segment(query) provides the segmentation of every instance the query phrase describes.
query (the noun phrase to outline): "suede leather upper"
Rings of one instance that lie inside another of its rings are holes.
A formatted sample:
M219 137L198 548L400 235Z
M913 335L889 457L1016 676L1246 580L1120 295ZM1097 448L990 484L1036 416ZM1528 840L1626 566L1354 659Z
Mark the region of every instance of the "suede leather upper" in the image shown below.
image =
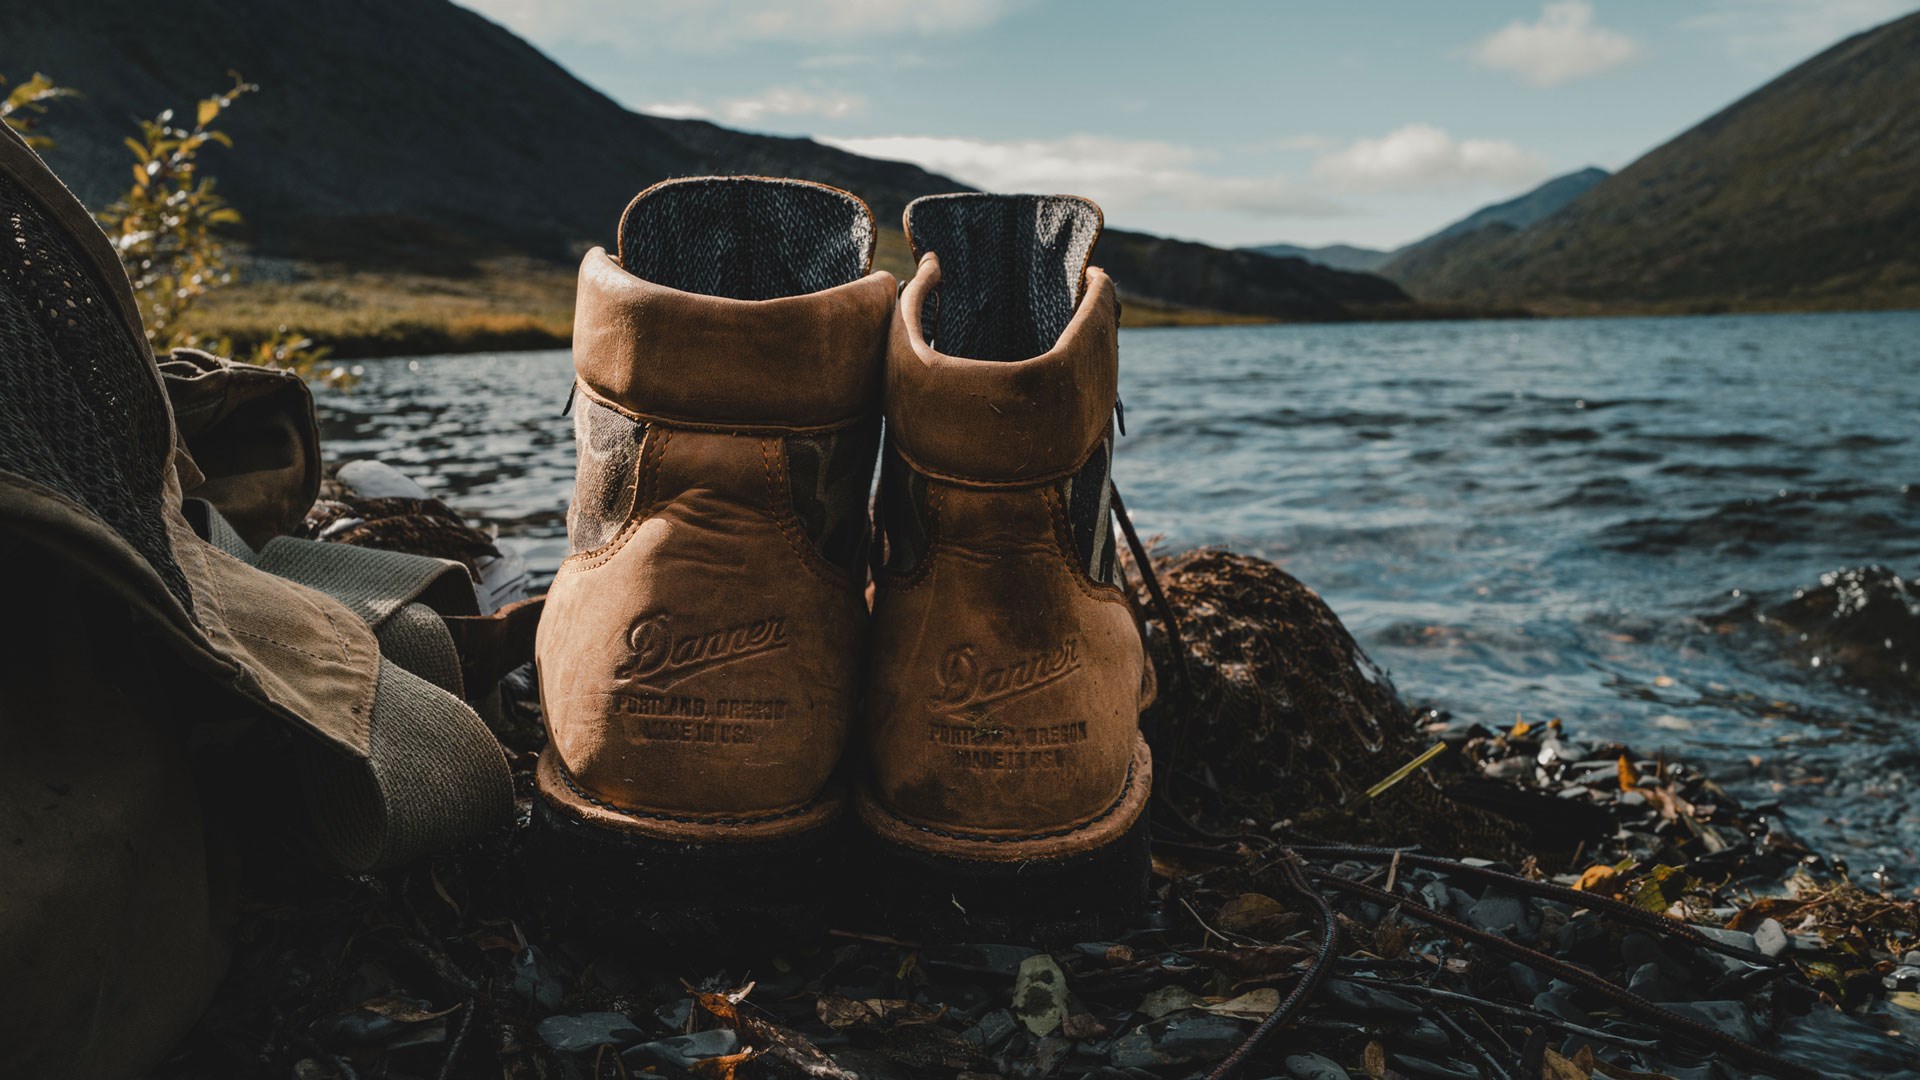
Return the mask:
M1117 312L1111 281L1089 267L1084 293L1067 328L1047 352L1025 360L980 360L944 355L924 339L919 312L939 283L939 259L930 253L902 295L888 355L887 407L891 448L925 479L920 518L928 547L909 567L877 577L867 727L873 781L859 808L868 826L892 842L959 859L1011 861L1067 855L1105 845L1126 831L1141 814L1151 782L1151 763L1138 732L1138 715L1150 693L1147 660L1129 603L1119 587L1094 579L1076 553L1063 484L1101 448L1117 397Z
M862 578L825 557L796 512L788 439L872 422L880 407L881 369L896 285L882 272L805 295L750 301L688 293L643 280L595 249L582 264L574 356L585 399L629 418L640 447L627 475L608 479L631 489L621 518L563 563L550 591L536 646L550 743L538 773L542 796L584 821L659 838L722 843L764 839L809 829L832 816L840 800L828 784L855 720L868 624ZM862 476L871 477L871 443Z

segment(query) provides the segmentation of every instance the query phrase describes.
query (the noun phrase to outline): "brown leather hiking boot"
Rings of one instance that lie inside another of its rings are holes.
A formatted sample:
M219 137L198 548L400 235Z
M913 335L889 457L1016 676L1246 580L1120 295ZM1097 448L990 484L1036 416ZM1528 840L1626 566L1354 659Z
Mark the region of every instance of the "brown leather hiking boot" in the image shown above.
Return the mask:
M883 902L923 932L1051 937L1086 932L1144 903L1148 867L1145 812L1152 764L1137 718L1153 694L1152 675L1129 599L1117 584L1109 501L1113 419L1117 403L1117 302L1111 280L1087 262L1102 225L1093 203L1069 197L952 195L919 199L907 209L906 224L920 267L900 298L887 360L887 442L879 501L886 559L878 575L867 731L872 776L858 800L861 819L883 849L914 868L889 878L903 887Z
M891 274L868 273L875 235L870 212L855 196L821 185L784 180L707 178L663 182L639 194L621 219L618 259L597 248L587 255L580 275L575 337L578 480L568 519L571 553L552 583L536 650L550 744L539 760L536 814L567 878L590 885L579 897L641 907L647 926L669 935L736 926L736 905L803 924L807 890L753 888L766 875L808 877L844 800L832 779L860 697L868 625L864 595L868 500L877 448L883 356L896 287ZM634 874L649 879L635 891L620 884Z

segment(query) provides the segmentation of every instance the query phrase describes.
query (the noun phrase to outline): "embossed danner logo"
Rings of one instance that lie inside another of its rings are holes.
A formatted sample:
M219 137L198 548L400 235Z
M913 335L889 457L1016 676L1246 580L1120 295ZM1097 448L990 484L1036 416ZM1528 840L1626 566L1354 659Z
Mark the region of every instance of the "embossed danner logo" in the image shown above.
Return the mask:
M671 615L662 614L640 617L627 634L632 653L620 670L621 677L655 688L665 688L699 672L731 662L785 648L789 643L782 616L772 616L704 632L676 633Z
M973 644L956 645L946 652L936 673L939 689L931 696L936 712L958 717L986 706L1011 700L1056 682L1078 670L1081 665L1077 639L1068 638L1056 648L1028 656L1003 666L986 666L981 662Z

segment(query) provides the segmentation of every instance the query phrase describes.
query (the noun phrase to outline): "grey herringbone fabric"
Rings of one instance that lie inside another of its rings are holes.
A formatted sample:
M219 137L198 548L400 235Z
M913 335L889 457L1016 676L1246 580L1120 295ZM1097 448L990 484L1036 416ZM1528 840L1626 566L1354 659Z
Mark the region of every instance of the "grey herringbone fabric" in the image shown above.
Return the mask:
M171 451L168 406L142 342L127 332L104 284L88 268L69 233L56 226L36 200L12 178L0 174L0 218L7 232L0 246L0 469L41 485L83 507L117 533L154 569L168 590L190 614L194 607L191 591L170 546L160 499Z
M832 187L800 181L744 177L712 177L666 181L641 193L628 208L619 227L620 264L629 272L650 282L682 291L741 300L761 300L806 294L852 282L867 274L876 238L871 212L858 198Z
M983 360L1016 361L1031 358L1050 349L1071 320L1083 293L1085 270L1102 226L1102 214L1093 202L1073 196L962 194L916 198L906 210L906 225L916 259L931 251L939 258L941 274L937 291L927 299L920 314L922 330L929 343L947 355Z
M570 555L595 550L611 542L625 525L636 494L638 465L647 426L582 395L575 408L576 486L566 514Z

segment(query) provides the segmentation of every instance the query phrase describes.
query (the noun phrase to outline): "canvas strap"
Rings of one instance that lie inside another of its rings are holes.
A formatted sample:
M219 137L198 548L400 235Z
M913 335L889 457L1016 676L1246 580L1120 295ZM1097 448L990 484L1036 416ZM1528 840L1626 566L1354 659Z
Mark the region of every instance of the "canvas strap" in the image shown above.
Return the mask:
M459 563L341 544L276 538L255 553L210 505L205 507L210 542L258 568L330 595L366 622L380 642L382 656L370 721L369 755L361 761L319 743L303 746L299 766L307 803L319 843L343 868L361 873L455 846L504 823L512 813L512 779L501 747L478 715L462 698L461 662L443 616L472 617L477 605L466 571Z

